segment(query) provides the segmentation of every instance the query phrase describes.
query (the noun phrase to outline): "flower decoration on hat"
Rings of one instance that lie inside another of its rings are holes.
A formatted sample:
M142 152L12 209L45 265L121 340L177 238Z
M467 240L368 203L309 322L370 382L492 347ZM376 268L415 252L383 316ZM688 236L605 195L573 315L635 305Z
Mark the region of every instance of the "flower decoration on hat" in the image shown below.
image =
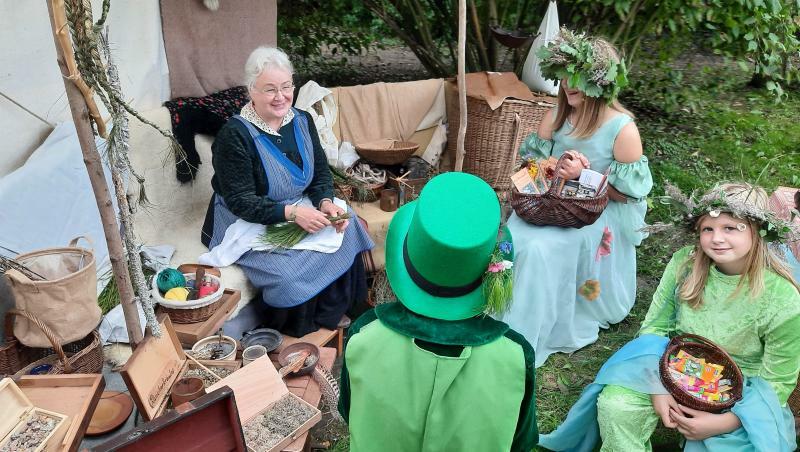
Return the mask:
M500 315L507 311L511 303L513 292L513 246L511 241L505 240L500 240L490 257L490 261L483 278L482 285L483 294L486 301L484 313L492 315Z
M684 232L694 234L697 230L697 223L703 216L708 215L716 219L721 213L726 213L736 218L750 221L759 227L759 234L766 242L785 243L800 240L800 228L792 222L794 217L798 215L798 211L793 211L791 217L788 221L778 217L774 212L760 208L751 203L742 202L727 195L720 185L716 186L703 196L699 196L696 191L687 196L677 187L668 182L664 185L666 195L658 198L661 203L669 205L675 209L679 215L673 219L673 224L657 223L642 229L647 232L660 232L674 229L676 225L681 225ZM746 230L747 224L739 223L736 228L741 231Z
M562 27L557 37L547 45L538 49L537 55L541 60L540 66L542 74L545 78L553 80L567 80L570 87L578 89L590 97L606 99L610 102L616 98L621 89L628 85L627 70L624 60L618 58L613 47L604 40L589 38L583 33L575 33L566 28Z

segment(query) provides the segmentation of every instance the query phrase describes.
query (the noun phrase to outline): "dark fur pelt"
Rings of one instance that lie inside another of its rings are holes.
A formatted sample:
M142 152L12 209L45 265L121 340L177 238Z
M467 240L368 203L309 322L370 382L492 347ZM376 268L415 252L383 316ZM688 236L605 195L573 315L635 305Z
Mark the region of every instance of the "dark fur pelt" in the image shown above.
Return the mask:
M237 86L203 97L196 97L176 98L163 104L169 109L173 132L178 142L185 152L185 159L176 160L176 175L179 181L183 183L192 181L201 163L195 144L194 138L197 133L215 136L222 126L234 115L239 113L241 109L249 100L247 89L243 86Z

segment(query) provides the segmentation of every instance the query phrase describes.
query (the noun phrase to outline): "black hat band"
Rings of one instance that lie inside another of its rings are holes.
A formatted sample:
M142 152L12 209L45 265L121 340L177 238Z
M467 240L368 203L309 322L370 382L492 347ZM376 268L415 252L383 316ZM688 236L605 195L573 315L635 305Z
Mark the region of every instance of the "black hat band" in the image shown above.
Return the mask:
M406 269L413 282L424 291L433 296L445 298L453 298L463 296L468 294L480 287L483 277L483 273L474 281L468 284L460 286L445 286L434 283L430 281L417 271L410 259L407 246L407 242L408 236L406 235L403 244L403 256Z

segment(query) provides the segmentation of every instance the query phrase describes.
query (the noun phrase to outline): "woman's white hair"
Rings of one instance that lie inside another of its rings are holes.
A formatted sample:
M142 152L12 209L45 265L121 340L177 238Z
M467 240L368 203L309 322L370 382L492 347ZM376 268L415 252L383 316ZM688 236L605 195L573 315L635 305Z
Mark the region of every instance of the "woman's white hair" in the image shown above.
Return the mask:
M252 89L256 80L264 70L271 69L281 69L293 75L293 66L288 56L283 50L273 47L260 46L253 51L248 58L245 67L245 85L250 89Z

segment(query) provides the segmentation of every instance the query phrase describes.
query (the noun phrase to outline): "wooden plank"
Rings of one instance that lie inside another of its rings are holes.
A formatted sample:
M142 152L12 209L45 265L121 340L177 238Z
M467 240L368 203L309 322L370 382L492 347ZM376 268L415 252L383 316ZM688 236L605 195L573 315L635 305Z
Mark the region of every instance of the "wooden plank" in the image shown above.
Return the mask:
M66 375L40 375L22 376L16 383L34 405L41 408L70 416L71 424L65 433L58 433L63 437L57 441L64 446L58 450L67 451L77 451L105 386L105 380L101 374L68 374Z
M209 393L224 386L228 386L234 391L238 409L242 424L246 424L250 419L286 394L288 390L267 356L263 356L205 389Z
M305 342L314 344L321 348L336 338L338 331L323 328L299 338L285 335L284 334L282 343L273 353L279 353L284 349L290 345L299 342Z
M189 348L199 340L214 334L224 323L235 309L241 298L241 291L234 289L225 289L223 296L222 305L206 320L202 322L183 324L173 323L173 327L182 345Z

